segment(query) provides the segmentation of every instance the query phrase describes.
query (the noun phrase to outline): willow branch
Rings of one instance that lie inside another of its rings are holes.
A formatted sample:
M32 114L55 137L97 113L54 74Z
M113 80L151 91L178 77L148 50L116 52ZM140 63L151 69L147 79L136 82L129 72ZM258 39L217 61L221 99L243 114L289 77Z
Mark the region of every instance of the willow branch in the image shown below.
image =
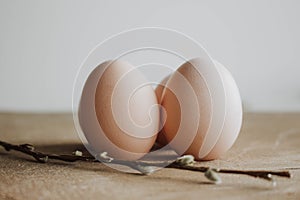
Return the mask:
M46 163L50 159L54 160L58 160L68 162L82 161L89 162L100 162L116 164L123 165L127 166L139 171L144 174L149 174L156 170L151 168L153 167L167 166L167 168L174 168L184 170L196 171L205 173L212 169L214 171L218 173L237 174L242 175L246 175L267 180L273 182L272 175L277 176L288 178L291 178L291 175L289 171L277 171L255 170L244 170L222 169L213 169L209 167L198 166L191 164L183 164L176 161L165 161L152 163L140 161L131 161L119 160L111 158L105 155L95 158L91 156L66 155L62 154L62 155L43 153L35 150L34 146L29 144L23 144L17 145L11 144L0 140L0 146L4 147L6 151L14 150L25 154L31 156L36 160L41 163Z

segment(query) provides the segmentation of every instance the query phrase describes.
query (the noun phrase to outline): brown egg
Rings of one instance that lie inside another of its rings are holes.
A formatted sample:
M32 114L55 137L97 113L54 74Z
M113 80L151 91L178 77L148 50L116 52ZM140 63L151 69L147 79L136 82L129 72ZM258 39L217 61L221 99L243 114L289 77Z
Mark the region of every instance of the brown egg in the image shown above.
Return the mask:
M174 150L180 154L192 154L198 160L209 160L217 158L223 154L232 146L238 135L242 121L242 112L241 101L237 87L231 75L223 66L216 62L213 66L198 58L189 61L180 66L174 74L170 78L168 82L162 98L161 105L165 108L166 114L166 121L162 132ZM210 84L215 81L218 89L211 89ZM212 78L211 73L218 74L214 77L220 77L219 80ZM200 74L197 69L204 69L206 73ZM216 99L216 94L220 94L221 99ZM210 67L216 67L215 71Z
M79 111L79 119L80 125L89 144L94 152L108 152L108 155L117 159L132 160L138 159L150 151L156 139L159 125L159 110L155 93L151 85L147 85L147 81L140 71L128 63L123 61L117 60L113 62L109 61L101 64L91 73L86 82L82 94Z

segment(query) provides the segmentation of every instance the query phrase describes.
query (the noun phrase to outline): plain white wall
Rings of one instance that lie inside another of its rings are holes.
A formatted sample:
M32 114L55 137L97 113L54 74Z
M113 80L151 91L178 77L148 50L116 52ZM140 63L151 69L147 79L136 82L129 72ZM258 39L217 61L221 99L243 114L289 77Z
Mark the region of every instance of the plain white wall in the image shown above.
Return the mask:
M202 1L194 0L180 1L170 0L162 1L158 0L144 1L95 1L61 0L42 1L38 0L0 0L0 111L33 111L42 112L71 111L72 88L76 73L81 63L91 49L100 42L111 35L127 29L145 26L158 26L170 28L183 32L192 37L202 44L214 58L225 65L232 73L240 89L240 91L247 111L300 111L300 1L294 0L212 0Z

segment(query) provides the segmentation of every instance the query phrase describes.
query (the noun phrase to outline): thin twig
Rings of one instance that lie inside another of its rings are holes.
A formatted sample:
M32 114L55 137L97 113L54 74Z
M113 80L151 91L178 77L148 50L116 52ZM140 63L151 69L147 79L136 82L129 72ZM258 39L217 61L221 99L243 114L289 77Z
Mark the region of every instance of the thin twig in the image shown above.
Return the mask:
M100 161L102 162L123 165L127 166L139 171L144 174L148 174L153 171L148 168L155 167L165 166L168 168L174 168L184 170L196 171L205 173L212 168L208 167L199 166L191 164L183 165L175 161L163 161L159 163L152 163L140 161L129 161L113 159L104 159L107 157L101 157L101 156L97 159L91 156L66 155L49 154L40 152L35 150L33 145L27 144L16 145L12 144L2 141L0 141L0 146L4 147L6 151L14 150L31 156L41 163L46 163L50 159L63 161L68 162L82 161L91 162L96 162ZM267 180L272 182L272 175L277 176L288 178L291 178L291 175L289 171L276 171L254 170L243 170L221 169L212 169L216 172L220 173L235 174L246 175Z
M48 159L58 160L67 162L84 161L88 161L93 162L97 161L94 157L88 156L89 157L84 156L66 155L61 155L42 153L34 150L34 146L30 144L26 144L16 145L12 144L2 141L0 141L0 146L5 147L3 148L7 151L14 150L31 156L41 163L44 163L48 161Z
M215 171L219 173L236 174L252 176L252 177L265 179L271 181L272 181L272 179L271 175L289 178L291 178L291 175L289 171L275 171L255 170L240 170L222 169L214 169ZM173 163L167 167L172 168L174 168L188 170L193 171L206 172L210 167L197 166L193 165L184 165L184 166L176 164L177 163Z

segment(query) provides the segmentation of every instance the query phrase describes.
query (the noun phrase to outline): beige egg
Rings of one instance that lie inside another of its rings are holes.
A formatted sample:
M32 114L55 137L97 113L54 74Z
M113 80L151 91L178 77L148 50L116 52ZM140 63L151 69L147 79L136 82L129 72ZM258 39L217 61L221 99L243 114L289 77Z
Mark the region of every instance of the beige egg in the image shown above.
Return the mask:
M212 69L208 63L199 58L196 58L189 61L180 66L175 73L171 76L163 93L161 104L165 109L166 113L166 121L164 125L163 134L174 150L181 154L192 154L198 160L209 160L218 158L226 152L233 144L239 133L242 121L242 110L241 101L238 89L230 73L220 64L215 62ZM186 130L191 126L195 127L195 123L197 126L195 132ZM196 69L205 71L202 75ZM210 76L213 72L217 75ZM222 98L216 99L217 95ZM219 77L219 81L218 79L212 77ZM192 86L192 90L188 89ZM211 87L212 82L214 87Z
M120 60L110 61L101 64L95 68L86 81L82 94L79 110L79 122L82 130L93 152L107 152L110 156L118 159L131 160L135 160L140 158L148 152L149 152L156 139L159 126L159 110L155 93L151 85L147 84L147 80L140 71L128 63Z

